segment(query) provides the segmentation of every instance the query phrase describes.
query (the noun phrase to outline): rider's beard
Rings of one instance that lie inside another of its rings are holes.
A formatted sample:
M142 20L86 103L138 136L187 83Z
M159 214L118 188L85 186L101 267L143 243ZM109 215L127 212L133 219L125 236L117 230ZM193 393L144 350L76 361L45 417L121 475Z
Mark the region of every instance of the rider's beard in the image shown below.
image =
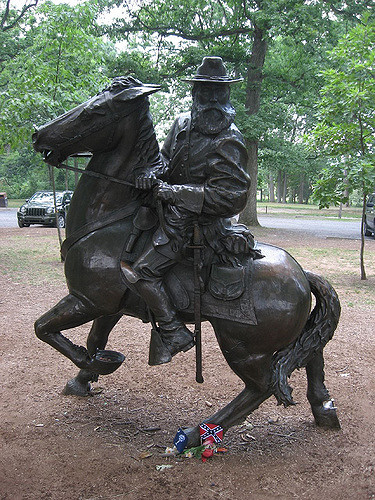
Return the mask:
M195 101L194 101L191 109L192 127L199 132L208 135L215 135L228 128L233 123L235 116L235 111L229 100L225 105L213 104L202 105Z

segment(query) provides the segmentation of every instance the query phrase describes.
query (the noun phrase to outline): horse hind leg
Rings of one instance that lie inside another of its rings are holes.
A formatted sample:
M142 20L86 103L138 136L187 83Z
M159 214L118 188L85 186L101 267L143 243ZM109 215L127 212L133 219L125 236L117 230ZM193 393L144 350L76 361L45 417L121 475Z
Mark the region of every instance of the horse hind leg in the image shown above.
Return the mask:
M317 352L307 364L306 369L308 384L307 397L312 409L316 425L326 428L337 429L341 428L334 404L324 383L325 374L324 373L324 364L323 351L322 349Z
M231 427L239 424L245 420L247 416L260 406L262 403L272 395L272 391L266 391L260 390L256 387L246 386L241 393L226 406L214 414L203 421L203 423L212 423L221 426L225 432ZM199 426L198 426L187 429L184 431L188 438L188 447L200 445L200 437Z
M103 316L94 320L87 339L87 349L90 355L94 355L97 349L104 349L107 343L109 335L112 330L122 316L122 312L111 316ZM76 376L68 381L63 391L63 394L68 395L82 396L83 397L91 394L91 386L90 382L98 382L98 375L93 373L89 370L85 369L81 369Z

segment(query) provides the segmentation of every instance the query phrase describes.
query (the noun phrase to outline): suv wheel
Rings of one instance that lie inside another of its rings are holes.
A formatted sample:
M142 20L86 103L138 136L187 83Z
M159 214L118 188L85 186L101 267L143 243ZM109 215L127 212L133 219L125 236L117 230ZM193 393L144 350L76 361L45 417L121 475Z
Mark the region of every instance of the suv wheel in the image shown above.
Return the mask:
M365 219L364 224L364 235L366 236L370 236L372 235L372 231L369 228ZM375 233L374 234L375 236Z
M59 228L65 228L65 219L64 215L60 214L59 214L57 219L57 223Z
M28 223L26 223L19 219L18 220L18 226L21 228L25 227L29 227L31 225Z

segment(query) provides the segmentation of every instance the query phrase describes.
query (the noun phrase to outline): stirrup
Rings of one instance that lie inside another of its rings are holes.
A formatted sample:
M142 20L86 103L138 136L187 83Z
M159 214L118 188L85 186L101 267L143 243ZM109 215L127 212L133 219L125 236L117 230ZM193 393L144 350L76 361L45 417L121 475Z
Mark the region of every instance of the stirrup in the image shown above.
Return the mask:
M188 338L183 343L180 338L180 343L174 338L178 332L179 328L176 329L176 331L166 332L162 330L162 332L155 328L152 328L149 353L149 365L153 366L170 362L173 356L180 352L186 352L195 346L194 335L185 327L183 332L186 336L189 335L190 339ZM167 338L170 337L170 340Z
M167 363L172 360L172 356L166 345L164 343L159 332L153 327L151 331L151 336L149 350L149 358L148 363L150 366L154 366Z

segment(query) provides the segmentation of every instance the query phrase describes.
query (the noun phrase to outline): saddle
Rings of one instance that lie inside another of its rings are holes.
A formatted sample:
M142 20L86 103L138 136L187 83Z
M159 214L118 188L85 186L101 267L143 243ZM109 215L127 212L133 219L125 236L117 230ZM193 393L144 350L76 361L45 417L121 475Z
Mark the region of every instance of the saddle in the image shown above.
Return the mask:
M209 258L203 263L200 274L201 284L201 316L206 319L213 318L226 319L256 326L257 322L254 306L251 282L252 278L253 260L262 257L259 251L254 248L249 255L241 257L237 255L227 260L226 264L220 261L212 252L208 252ZM163 281L167 292L177 310L184 314L194 314L194 265L190 259L183 262L177 262L175 266L164 275ZM133 220L133 229L125 243L121 260L131 263L135 262L147 246L151 244L152 237L157 225L157 218L153 212L145 207L141 207ZM237 231L241 229L238 224Z

